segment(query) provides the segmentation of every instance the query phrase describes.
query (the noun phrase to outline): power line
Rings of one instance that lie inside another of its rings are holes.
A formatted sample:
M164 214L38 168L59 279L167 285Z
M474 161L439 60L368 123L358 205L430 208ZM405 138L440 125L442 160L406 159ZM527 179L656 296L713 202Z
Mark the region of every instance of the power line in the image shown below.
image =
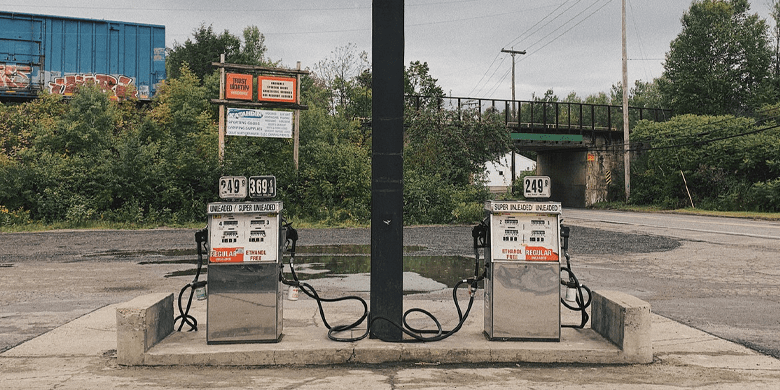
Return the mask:
M613 0L607 0L602 5L554 38L522 58L519 62L525 61L530 56L539 52L588 19L609 4ZM573 21L584 14L588 10L595 6L600 2L596 1L580 11L560 26L527 47L529 49L543 41L559 30L565 27ZM522 40L518 41L524 35L533 28L556 13L560 9L568 3L568 1L563 3L549 14L543 18L533 26L525 31L511 42L522 42ZM545 23L542 27L549 25L549 23L557 19L571 9L582 0L578 0L563 11L554 16L548 23ZM509 72L506 72L500 80L489 90L489 94L495 93L500 83L505 80ZM532 36L537 32L542 30L539 28L524 38ZM492 75L485 83L488 84L492 79ZM480 87L479 91L483 90Z
M494 86L489 92L488 95L492 95L501 85L501 84L508 76L511 72L511 68L508 68L502 77Z
M525 34L533 29L548 18L553 15L569 1L567 0L557 6L555 9L541 19L507 44L503 47L512 47L514 42L522 38ZM485 83L485 86L479 87L481 83L484 78L484 75L477 84L472 90L473 91L478 88L477 93L483 90L486 85L489 84L498 69L495 69L491 75ZM488 95L494 93L500 83L506 79L507 74L505 73L504 75L494 87L490 89ZM559 17L569 9L571 8L571 6L556 16L543 26L543 27ZM485 75L490 72L491 66L486 70ZM528 36L531 36L540 30L536 30ZM582 0L577 0L572 6L580 2ZM540 7L535 9L547 8L545 7ZM493 63L496 61L494 59ZM503 58L502 61L503 64Z
M499 51L496 55L484 74L483 75L468 94L468 96L472 96L472 94L475 90L481 83L482 81L495 63L501 55Z
M762 132L780 127L780 124L741 133L722 136L705 140L686 141L685 143L653 147L630 147L630 151L635 152L642 151L661 150L677 148L689 146L699 146L723 140L750 135ZM701 125L686 126L678 130L690 130L690 129L711 127L726 122L743 120L746 118L730 117ZM686 139L713 134L712 130L695 134L680 136L679 139ZM639 144L643 145L647 143L651 143L657 140L669 141L669 139L652 138L636 142L631 142L628 146ZM763 123L771 120L780 119L780 115L764 118L751 125L754 126L759 123ZM590 148L587 150L595 152L609 152L613 149L601 148ZM611 144L612 147L621 147L625 145L623 142Z
M554 10L539 21L527 29L517 37L504 46L512 46L519 40L529 31L533 29L546 19L552 15L556 12L568 2L567 0L563 3L562 3ZM530 34L527 38L531 36L545 27L550 23L555 20L582 0L578 0L568 8L546 23L537 30Z
M723 140L745 136L755 134L776 128L780 128L780 124L758 129L755 130L737 134L725 136L707 140L701 141L694 141L682 144L643 148L629 149L631 151L641 151L660 150L671 149L680 147L693 146L699 146Z
M496 73L501 67L501 66L506 59L508 57L504 56L499 64L498 64L486 83L486 86L489 81L493 79L493 77ZM502 77L501 82L508 75L509 71L509 69L508 68L505 72L504 76ZM479 90L476 92L479 93L484 87ZM493 92L491 92L487 94L489 95Z
M553 39L521 59L520 61L524 60L535 53L537 53L579 25L602 9L611 2L614 0L607 0L602 6L598 8L565 31L560 34ZM539 40L530 46L535 45L543 39L548 37L553 34L551 33ZM583 15L580 13L565 23L568 23L578 16ZM553 31L554 32L566 25L565 24ZM589 6L586 10L590 8L598 2L594 2L593 5Z
M500 56L500 53L497 53L490 65L480 79L475 85L469 93L471 96L475 91L478 93L483 90L490 81L497 71L497 69L493 71L493 72L484 85L481 86L482 82L490 71L493 65ZM517 37L513 41L521 38L524 34L532 29L537 25L543 21L568 2L567 0L557 6L558 7L535 24L527 29ZM520 12L527 12L550 7L551 6L541 6L543 7L531 8L529 9L525 8ZM506 47L512 47L512 42L511 42L503 46ZM502 58L502 64L503 62L506 57Z
M640 57L642 57L642 60L647 60L645 54L644 48L642 42L641 36L639 35L638 24L635 18L635 13L633 5L633 1L628 2L631 11L631 16L633 23L634 31L636 35ZM643 67L645 72L645 76L648 81L652 81L652 73L648 74L647 68ZM631 58L626 60L632 60ZM624 88L628 88L625 85Z

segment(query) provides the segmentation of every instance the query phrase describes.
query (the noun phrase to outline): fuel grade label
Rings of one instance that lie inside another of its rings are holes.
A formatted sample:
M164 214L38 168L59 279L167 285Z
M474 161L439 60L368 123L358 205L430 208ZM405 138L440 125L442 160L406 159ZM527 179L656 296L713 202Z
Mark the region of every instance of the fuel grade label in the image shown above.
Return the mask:
M212 263L238 263L244 261L244 247L224 247L222 248L212 248L210 252L209 261Z

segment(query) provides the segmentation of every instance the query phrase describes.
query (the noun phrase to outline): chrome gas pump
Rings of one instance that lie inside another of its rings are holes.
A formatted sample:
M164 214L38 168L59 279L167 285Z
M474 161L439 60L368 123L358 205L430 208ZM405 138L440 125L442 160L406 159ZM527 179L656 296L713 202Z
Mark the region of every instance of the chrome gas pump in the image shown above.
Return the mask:
M560 341L560 244L559 240L561 204L552 202L497 201L488 201L485 205L488 223L488 237L485 254L488 272L485 280L484 319L484 331L489 340L525 340Z
M561 259L560 230L561 204L556 202L520 201L487 201L485 207L488 234L485 252L486 269L484 311L484 331L487 339L500 341L517 340L559 341L561 324L560 315L560 285ZM539 195L549 197L549 178L542 177L539 188Z
M245 202L218 202L208 204L207 212L210 249L208 259L207 285L208 289L207 312L207 344L234 343L275 342L281 341L283 326L283 290L280 278L286 232L282 220L283 205L281 201L249 201ZM220 197L239 199L246 197L247 178L242 177L222 177ZM250 189L256 187L250 182ZM250 181L259 179L253 176Z

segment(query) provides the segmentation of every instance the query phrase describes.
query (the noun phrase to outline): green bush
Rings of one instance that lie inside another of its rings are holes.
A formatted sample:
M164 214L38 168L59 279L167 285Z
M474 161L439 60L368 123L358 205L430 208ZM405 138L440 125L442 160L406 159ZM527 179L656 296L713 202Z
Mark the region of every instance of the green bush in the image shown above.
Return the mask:
M780 210L780 178L768 181L755 183L747 192L746 197L746 202L753 206L753 211L775 211Z
M31 222L29 211L21 209L10 211L4 206L0 205L0 226L23 225Z
M756 124L752 119L727 116L720 117L684 115L662 123L640 122L634 130L632 141L645 148L632 166L632 180L631 203L656 205L666 208L691 207L691 201L698 208L723 211L728 210L740 211L745 210L779 211L780 207L773 196L775 182L780 174L780 167L777 163L777 152L780 148L780 130L771 123Z

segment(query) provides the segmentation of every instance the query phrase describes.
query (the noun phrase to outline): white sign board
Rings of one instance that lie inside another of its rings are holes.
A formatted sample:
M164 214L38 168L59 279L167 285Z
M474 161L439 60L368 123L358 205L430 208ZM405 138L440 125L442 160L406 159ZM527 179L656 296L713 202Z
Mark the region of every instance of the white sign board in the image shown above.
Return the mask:
M293 113L290 111L277 111L248 109L228 108L226 135L280 138L292 138L293 120Z
M549 198L551 195L551 184L550 177L546 176L526 176L524 179L524 196L527 198Z
M219 181L219 196L223 199L244 199L247 195L247 181L246 177L240 176L222 176Z

